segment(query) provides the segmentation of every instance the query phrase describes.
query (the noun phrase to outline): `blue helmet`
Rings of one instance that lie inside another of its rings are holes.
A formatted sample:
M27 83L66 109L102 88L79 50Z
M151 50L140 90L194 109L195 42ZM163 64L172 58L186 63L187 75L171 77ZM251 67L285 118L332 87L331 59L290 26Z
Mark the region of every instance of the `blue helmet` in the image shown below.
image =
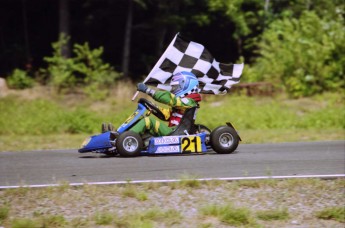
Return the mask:
M199 83L196 77L193 73L184 71L178 73L174 75L173 76L171 80L170 85L172 88L171 92L175 94L176 96L181 97L191 93L199 92L199 91L198 87Z

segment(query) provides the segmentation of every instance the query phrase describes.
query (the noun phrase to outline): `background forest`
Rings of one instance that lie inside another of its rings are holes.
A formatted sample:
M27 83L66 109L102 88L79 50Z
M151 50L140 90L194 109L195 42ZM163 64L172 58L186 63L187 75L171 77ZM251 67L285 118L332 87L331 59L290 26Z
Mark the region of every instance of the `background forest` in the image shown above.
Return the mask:
M244 62L246 67L241 82L258 82L263 81L272 83L276 88L285 90L291 97L300 97L313 95L326 91L338 91L344 88L345 45L344 14L344 1L338 0L158 0L2 0L0 10L0 76L8 79L8 84L13 88L23 88L32 86L34 82L46 85L52 85L58 92L73 91L77 88L82 88L85 93L101 100L106 95L93 95L94 91L105 89L120 80L127 79L135 82L143 79L148 73L177 32L189 39L204 45L219 62Z

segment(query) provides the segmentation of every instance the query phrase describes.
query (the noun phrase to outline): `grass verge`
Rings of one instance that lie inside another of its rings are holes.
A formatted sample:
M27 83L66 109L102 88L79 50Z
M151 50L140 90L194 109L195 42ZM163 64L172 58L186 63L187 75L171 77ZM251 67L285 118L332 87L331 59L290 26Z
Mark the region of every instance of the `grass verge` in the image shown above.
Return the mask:
M89 185L73 187L66 184L56 187L32 189L24 188L0 190L0 205L7 205L0 209L1 219L0 226L9 227L145 227L222 227L230 226L239 227L289 227L298 225L302 227L317 227L321 224L325 227L343 228L345 222L344 220L345 212L343 208L345 201L343 194L345 187L345 179L332 180L306 179L254 181L246 181L245 184L237 181L229 182L211 181L189 184L183 178L180 182L164 184L153 183L141 184L130 184L107 186L93 186ZM124 194L129 188L131 192L143 192L147 195L147 199L143 200L135 194Z
M314 97L291 100L283 96L269 97L248 97L235 95L229 96L204 96L196 121L197 123L206 125L211 129L231 121L236 127L245 143L265 143L293 141L338 140L345 140L345 114L344 99L341 94L325 94ZM120 94L114 94L103 101L93 102L84 98L80 98L76 95L54 96L47 94L30 99L28 93L24 96L12 95L0 98L0 151L44 149L78 148L85 136L100 133L101 122L111 122L115 127L120 125L136 108L136 103L122 99L124 94L130 95L123 90Z

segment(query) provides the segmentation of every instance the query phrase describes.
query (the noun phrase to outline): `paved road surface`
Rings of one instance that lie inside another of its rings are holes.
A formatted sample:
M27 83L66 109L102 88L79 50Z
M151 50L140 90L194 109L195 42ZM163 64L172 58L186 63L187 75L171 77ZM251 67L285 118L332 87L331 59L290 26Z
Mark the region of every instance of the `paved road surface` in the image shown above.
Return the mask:
M195 176L199 178L217 178L255 176L315 175L334 174L345 174L345 141L282 143L278 144L241 144L235 153L227 155L220 155L213 153L204 155L154 156L145 156L133 158L107 157L97 154L80 154L75 150L59 150L16 152L0 152L0 186L6 186L26 184L34 185L45 184L54 184L66 181L71 183L88 182L105 182L112 181L145 180L179 179L184 175Z

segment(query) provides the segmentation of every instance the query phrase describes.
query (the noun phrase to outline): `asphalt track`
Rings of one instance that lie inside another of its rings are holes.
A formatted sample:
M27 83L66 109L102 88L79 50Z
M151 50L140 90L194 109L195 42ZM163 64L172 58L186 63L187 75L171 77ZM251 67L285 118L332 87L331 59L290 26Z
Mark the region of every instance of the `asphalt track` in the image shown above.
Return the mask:
M276 144L241 144L234 154L221 155L213 152L204 155L144 156L132 158L106 157L99 154L79 154L76 149L66 150L57 150L17 152L0 152L0 188L12 186L60 184L66 181L70 183L107 182L154 180L165 180L180 179L185 176L200 178L258 177L265 176L292 176L315 175L345 175L345 141L328 141L323 142L280 143Z

